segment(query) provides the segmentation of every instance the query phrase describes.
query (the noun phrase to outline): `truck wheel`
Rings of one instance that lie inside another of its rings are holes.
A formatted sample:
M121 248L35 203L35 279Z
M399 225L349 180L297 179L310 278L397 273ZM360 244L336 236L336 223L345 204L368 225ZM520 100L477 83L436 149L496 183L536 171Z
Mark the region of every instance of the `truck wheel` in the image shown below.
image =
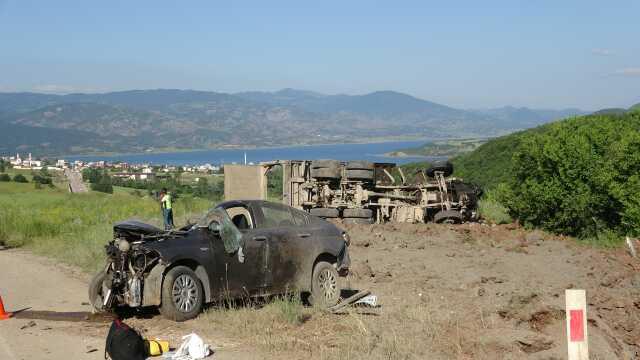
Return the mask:
M335 160L313 160L311 164L310 176L314 178L327 179L339 179L341 176L341 165L339 161Z
M310 174L312 178L325 179L338 179L341 177L340 174L340 169L338 168L313 168L310 170Z
M90 282L88 291L89 301L93 309L93 311L97 313L104 312L103 305L104 298L103 297L102 290L103 282L106 276L104 269L93 276Z
M340 297L340 290L338 280L338 273L334 266L328 262L320 261L314 266L312 278L311 290L311 295L310 299L312 304L323 308L327 308L336 305Z
M435 172L443 172L445 177L451 176L453 173L453 164L448 161L434 161L431 165L426 171L427 176L431 177L435 177Z
M346 165L346 169L349 170L374 170L375 168L375 164L371 162L365 161L349 161Z
M373 211L370 209L365 209L358 208L354 209L344 209L343 212L343 217L346 218L372 218L373 216Z
M316 216L323 218L335 218L339 217L339 210L334 208L313 208L310 210L310 214Z
M349 169L347 170L346 170L345 174L348 179L363 180L374 180L374 171L372 170L356 169Z
M458 224L462 222L463 218L462 219L462 215L459 211L451 210L443 210L445 211L440 211L434 215L434 222L439 223L449 223Z
M343 224L354 225L369 225L374 223L374 219L372 218L343 218Z
M176 266L168 271L164 278L162 286L162 296L160 310L161 314L167 318L176 321L185 321L196 317L200 312L204 301L202 285L196 274L189 268L185 266Z

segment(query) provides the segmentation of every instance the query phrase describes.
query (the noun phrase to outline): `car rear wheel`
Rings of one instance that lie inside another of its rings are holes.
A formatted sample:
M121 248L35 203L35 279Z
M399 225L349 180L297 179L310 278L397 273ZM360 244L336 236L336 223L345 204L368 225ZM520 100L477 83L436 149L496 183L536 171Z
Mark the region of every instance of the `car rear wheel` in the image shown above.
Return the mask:
M89 300L94 312L104 312L103 306L103 302L102 285L107 273L103 270L95 274L90 283L88 292Z
M311 301L313 305L326 308L336 305L340 297L340 290L337 271L333 265L324 261L319 261L314 267L312 278L312 292Z
M204 300L202 285L196 275L190 268L183 266L176 266L168 271L164 279L162 287L162 299L160 309L161 314L167 318L176 321L184 321L194 318L200 313Z

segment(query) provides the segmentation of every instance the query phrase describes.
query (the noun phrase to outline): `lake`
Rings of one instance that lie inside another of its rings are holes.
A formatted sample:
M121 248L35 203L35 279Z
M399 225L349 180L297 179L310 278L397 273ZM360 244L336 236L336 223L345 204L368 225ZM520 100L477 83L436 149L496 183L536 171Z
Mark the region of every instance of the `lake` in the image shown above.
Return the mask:
M325 159L348 160L365 160L375 162L394 162L400 164L411 162L429 160L425 157L406 157L400 158L383 156L386 153L400 149L419 146L429 141L427 139L417 141L403 141L357 144L339 144L298 146L263 148L237 149L218 149L186 152L164 153L131 154L108 156L70 156L65 158L71 160L116 162L120 161L133 164L148 163L158 165L193 165L209 163L213 164L236 163L244 163L244 156L246 152L248 162L258 163L263 161L282 160L304 160Z

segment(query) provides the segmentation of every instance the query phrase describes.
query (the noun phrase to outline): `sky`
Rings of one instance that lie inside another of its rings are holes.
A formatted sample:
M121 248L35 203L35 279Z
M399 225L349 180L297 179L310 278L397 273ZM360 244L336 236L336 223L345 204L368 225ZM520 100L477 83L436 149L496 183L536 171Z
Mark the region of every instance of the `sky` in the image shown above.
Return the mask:
M640 101L640 1L489 1L335 1L331 0L315 1L145 1L0 0L0 92L27 91L56 93L97 92L137 89L172 88L235 92L252 90L273 91L285 88L305 89L330 94L362 94L379 90L393 90L458 108L485 108L509 105L542 108L562 108L575 107L592 110L609 107L628 107Z

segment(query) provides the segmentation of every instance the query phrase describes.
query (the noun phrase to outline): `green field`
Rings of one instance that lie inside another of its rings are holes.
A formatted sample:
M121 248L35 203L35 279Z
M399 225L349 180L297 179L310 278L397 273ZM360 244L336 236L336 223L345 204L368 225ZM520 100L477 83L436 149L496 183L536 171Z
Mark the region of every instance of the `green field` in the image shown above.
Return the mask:
M130 218L135 218L160 226L162 222L158 203L150 197L127 194L128 190L118 189L113 195L94 192L83 194L69 194L64 187L36 189L32 183L23 184L11 182L0 183L0 243L9 246L26 248L39 254L55 258L69 264L76 265L87 271L94 271L104 264L103 246L112 238L112 227L115 222ZM184 224L188 218L195 218L212 205L210 201L189 197L183 197L175 201L174 208L177 224Z

